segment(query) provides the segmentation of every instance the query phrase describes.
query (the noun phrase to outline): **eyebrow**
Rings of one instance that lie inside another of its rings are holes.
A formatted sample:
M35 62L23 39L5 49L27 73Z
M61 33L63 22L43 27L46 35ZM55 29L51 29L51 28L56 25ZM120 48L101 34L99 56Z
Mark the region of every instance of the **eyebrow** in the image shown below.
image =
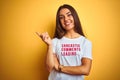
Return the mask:
M72 12L70 12L65 13L68 14Z
M65 13L68 14L72 12L70 12ZM59 16L63 16L61 13Z

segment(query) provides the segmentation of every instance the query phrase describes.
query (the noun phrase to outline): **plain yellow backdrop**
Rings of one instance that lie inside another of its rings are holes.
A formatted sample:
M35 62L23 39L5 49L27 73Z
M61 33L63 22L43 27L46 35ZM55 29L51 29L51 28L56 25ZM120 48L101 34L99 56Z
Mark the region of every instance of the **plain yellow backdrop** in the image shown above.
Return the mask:
M73 6L76 10L78 13L84 31L88 39L92 41L93 47L93 62L91 72L89 76L87 76L85 80L120 80L120 63L119 65L120 52L120 1L118 0L1 0L1 6L0 4L1 9L0 20L1 23L0 28L0 80L47 80L48 74L49 74L46 69L44 64L45 62L46 46L42 41L35 33L36 31L41 33L47 31L50 35L52 37L54 33L55 27L55 19L57 10L60 5L65 4L69 4Z

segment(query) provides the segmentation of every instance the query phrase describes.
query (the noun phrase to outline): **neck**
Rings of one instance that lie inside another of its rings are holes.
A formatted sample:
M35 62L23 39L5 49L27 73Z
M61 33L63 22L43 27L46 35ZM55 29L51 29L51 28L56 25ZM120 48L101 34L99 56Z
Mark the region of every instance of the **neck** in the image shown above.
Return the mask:
M71 38L75 38L80 37L80 36L81 35L76 32L72 30L73 31L68 31L65 35L65 37Z

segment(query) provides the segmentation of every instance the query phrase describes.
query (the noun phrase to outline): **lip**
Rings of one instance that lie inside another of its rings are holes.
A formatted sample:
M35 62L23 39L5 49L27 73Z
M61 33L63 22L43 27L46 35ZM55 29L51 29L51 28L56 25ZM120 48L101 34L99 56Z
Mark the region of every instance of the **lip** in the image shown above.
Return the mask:
M68 26L72 23L70 22L65 22L64 25L66 26Z

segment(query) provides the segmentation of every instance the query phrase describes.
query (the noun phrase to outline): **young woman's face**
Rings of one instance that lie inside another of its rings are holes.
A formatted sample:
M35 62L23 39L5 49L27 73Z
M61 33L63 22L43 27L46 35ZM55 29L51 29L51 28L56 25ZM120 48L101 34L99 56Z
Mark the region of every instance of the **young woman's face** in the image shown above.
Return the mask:
M74 19L72 15L72 14L69 9L65 8L64 8L60 10L60 12L59 16L62 27L67 31L69 30L73 30L74 28Z

